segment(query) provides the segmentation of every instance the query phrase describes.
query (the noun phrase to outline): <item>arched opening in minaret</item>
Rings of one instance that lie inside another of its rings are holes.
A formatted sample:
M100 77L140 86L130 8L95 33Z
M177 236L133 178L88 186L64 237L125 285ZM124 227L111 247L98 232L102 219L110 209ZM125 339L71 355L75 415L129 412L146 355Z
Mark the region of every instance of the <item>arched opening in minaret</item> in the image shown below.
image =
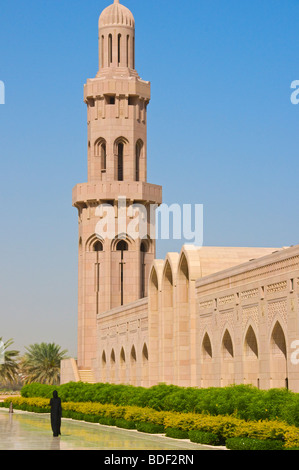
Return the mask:
M132 53L133 59L133 69L135 69L135 37L133 37L133 49Z
M95 156L100 158L100 167L102 172L105 172L106 170L106 142L102 137L95 142L94 147Z
M126 52L126 64L128 68L129 66L129 35L127 35L127 39Z
M124 251L128 251L128 244L126 241L122 240L120 241L119 241L116 247L116 251L120 251L121 252L120 271L120 283L121 301L121 305L125 304L124 303L124 256Z
M118 65L120 65L121 59L121 34L118 34Z
M93 251L98 252L103 251L103 246L101 242L99 241L97 241L93 246Z
M108 39L108 57L109 65L112 64L112 34L109 34Z
M135 177L136 181L139 181L140 179L140 161L143 144L143 142L139 139L136 144L135 157Z
M123 166L124 152L124 145L123 143L119 143L117 148L118 150L118 181L123 181L123 180L124 174L123 176L124 170Z
M147 243L143 241L140 246L140 259L141 273L140 271L141 278L140 287L141 289L140 294L140 298L144 298L146 295L146 279L145 270L146 266L145 259L148 248Z
M104 35L102 35L101 38L101 67L104 67Z
M101 170L104 171L106 170L106 144L104 143L102 143L101 148Z

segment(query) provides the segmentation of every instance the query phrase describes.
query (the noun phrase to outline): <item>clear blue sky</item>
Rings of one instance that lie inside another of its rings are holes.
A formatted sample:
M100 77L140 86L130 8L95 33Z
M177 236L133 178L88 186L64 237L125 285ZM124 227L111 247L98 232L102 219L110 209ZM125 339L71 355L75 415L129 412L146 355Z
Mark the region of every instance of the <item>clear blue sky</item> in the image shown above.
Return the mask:
M299 243L298 190L299 106L290 104L291 82L299 79L298 55L299 51L299 0L125 0L125 5L134 13L136 24L136 67L141 77L152 82L152 98L148 111L148 181L163 185L164 203L204 204L204 244L224 246L285 246ZM0 106L1 203L0 336L14 339L14 345L21 350L35 342L55 342L75 356L77 335L77 214L71 203L72 186L87 179L86 109L83 100L83 85L87 79L96 76L98 63L97 24L100 13L111 2L102 0L6 0L1 3L0 26L1 59L0 78L6 85L6 104ZM167 251L179 251L183 241L158 243L158 257L164 257Z

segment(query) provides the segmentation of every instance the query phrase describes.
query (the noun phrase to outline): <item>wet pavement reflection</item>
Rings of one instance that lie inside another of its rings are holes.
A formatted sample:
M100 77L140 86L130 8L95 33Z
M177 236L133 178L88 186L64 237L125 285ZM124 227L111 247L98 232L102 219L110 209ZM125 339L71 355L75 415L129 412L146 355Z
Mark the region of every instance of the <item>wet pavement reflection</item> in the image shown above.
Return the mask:
M184 441L140 433L132 431L89 423L64 419L62 421L62 435L58 438L54 438L52 434L49 415L37 414L15 411L11 414L5 409L0 409L0 450L117 450L209 450L210 448Z

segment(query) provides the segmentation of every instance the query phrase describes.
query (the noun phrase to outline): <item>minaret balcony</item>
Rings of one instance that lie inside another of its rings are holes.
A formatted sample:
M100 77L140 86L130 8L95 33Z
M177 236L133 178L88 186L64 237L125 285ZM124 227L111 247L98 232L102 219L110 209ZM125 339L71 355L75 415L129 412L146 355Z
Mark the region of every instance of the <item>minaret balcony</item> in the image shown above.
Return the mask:
M160 205L162 202L162 187L160 186L144 182L139 182L114 181L110 182L84 183L74 186L72 194L72 203L75 207L87 205L90 202L98 202L99 204L106 200L107 201L115 200L117 201L119 197L123 197L130 201L136 201L149 204L156 204Z

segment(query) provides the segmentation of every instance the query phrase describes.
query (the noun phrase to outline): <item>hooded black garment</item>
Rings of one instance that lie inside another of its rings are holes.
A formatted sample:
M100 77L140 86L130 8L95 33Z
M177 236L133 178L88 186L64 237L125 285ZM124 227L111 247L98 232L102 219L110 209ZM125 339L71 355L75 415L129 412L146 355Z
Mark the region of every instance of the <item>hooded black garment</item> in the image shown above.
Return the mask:
M53 393L53 399L52 397L50 401L51 411L51 425L54 437L58 437L61 433L60 429L61 427L61 417L62 415L61 400L58 396L58 394L56 390Z

